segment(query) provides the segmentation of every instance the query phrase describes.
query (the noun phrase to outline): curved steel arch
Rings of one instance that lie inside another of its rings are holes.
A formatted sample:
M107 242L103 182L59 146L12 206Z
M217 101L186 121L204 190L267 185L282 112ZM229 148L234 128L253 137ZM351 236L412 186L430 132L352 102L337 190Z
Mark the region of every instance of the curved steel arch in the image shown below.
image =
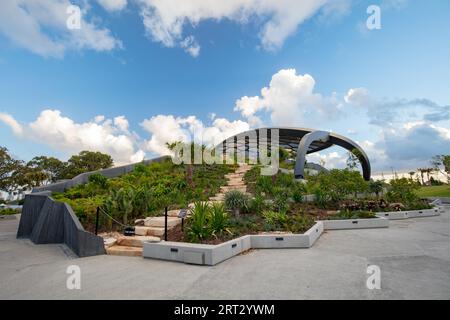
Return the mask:
M229 146L224 144L227 141L234 141L233 148L248 152L250 143L255 143L259 150L260 130L267 130L266 142L271 143L271 130L278 130L279 134L279 138L278 145L283 148L290 149L297 152L296 167L294 172L297 178L304 178L304 168L306 155L327 149L335 145L339 146L351 152L358 150L356 155L361 163L364 179L368 181L371 177L371 167L369 159L367 155L361 147L353 141L343 136L337 134L305 128L293 128L286 127L276 128L261 128L247 131L231 137L227 139L218 146L223 145L223 151L225 152ZM256 141L251 141L247 138L243 146L238 145L238 136L252 136L256 131Z

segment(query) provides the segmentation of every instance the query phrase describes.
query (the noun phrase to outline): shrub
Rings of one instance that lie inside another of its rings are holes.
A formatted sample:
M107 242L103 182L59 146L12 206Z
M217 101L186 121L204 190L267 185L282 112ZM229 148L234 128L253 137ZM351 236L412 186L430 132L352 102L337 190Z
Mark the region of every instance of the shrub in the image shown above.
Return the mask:
M264 197L261 196L263 195L257 194L253 199L249 200L249 202L248 209L249 213L253 213L259 215L261 214L263 210L265 210L267 206Z
M228 192L225 195L225 206L228 210L232 210L234 213L237 218L239 216L241 211L246 209L247 207L248 209L248 196L243 193L239 191L235 190Z
M260 176L257 178L256 185L256 192L261 193L263 193L267 195L272 195L273 193L274 184L271 176Z
M312 217L298 214L294 214L296 215L291 216L287 225L286 228L290 231L294 233L302 233L306 231L313 225L314 225L314 220Z
M107 188L108 182L108 178L99 173L95 173L91 175L90 175L88 179L89 183L93 183L92 184L102 188Z
M296 182L293 187L292 194L292 198L296 203L300 203L303 202L304 196L306 193L307 192L305 184L304 184L301 182Z
M199 242L203 241L207 239L211 236L211 231L208 225L208 219L210 207L207 202L196 202L193 209L191 209L191 216L189 220L188 235L190 241L195 242Z
M378 199L380 193L383 192L384 187L384 183L383 182L378 180L378 181L371 180L369 183L369 190L370 192L375 194Z
M285 212L265 211L262 214L265 221L265 227L266 231L274 231L283 229L283 228L285 224L288 220L288 216Z
M21 209L14 209L10 208L6 208L4 209L0 209L0 216L3 215L12 215L19 214L21 213Z
M359 172L346 169L342 170L334 169L328 172L321 172L312 179L310 183L315 194L319 195L321 203L328 202L338 202L343 200L348 196L367 191L368 185L367 183L362 177Z
M277 187L275 187L273 192L274 196L274 207L277 211L281 212L285 212L288 210L289 206L288 201L291 195L291 193L287 188Z
M230 230L226 229L229 227L230 222L228 214L225 211L224 205L221 203L214 203L210 208L210 213L209 226L211 230L212 235L216 236L223 232L228 231Z
M419 184L411 179L403 178L399 179L395 179L390 181L390 188L386 196L389 202L401 202L407 205L416 201L420 198L419 197L416 192L420 188Z

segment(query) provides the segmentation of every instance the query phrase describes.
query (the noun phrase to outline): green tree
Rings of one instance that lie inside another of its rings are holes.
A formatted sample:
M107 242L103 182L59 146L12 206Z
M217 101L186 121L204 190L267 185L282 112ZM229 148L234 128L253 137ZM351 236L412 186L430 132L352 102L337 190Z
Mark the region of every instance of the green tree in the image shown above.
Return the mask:
M350 151L352 152L348 152L347 167L348 169L353 170L359 167L360 160L362 157L362 156L361 152L357 149L354 149Z
M39 156L32 159L32 160L27 163L27 167L41 171L47 174L49 181L53 183L62 178L63 173L66 168L66 164L58 159L53 157Z
M431 163L433 167L436 171L439 171L447 177L447 181L450 182L450 155L437 155L432 158ZM443 166L443 171L442 169Z
M378 198L380 193L383 191L384 187L384 183L383 181L377 180L378 181L371 180L369 183L369 189L371 193L375 193L376 197Z
M18 179L22 170L23 166L23 162L15 159L11 156L7 148L0 147L0 190L4 191L8 193L14 191L17 187L19 182Z
M106 154L100 152L82 151L77 155L73 155L68 161L66 166L64 170L63 177L66 179L70 179L82 173L105 169L112 167L114 163L112 157Z

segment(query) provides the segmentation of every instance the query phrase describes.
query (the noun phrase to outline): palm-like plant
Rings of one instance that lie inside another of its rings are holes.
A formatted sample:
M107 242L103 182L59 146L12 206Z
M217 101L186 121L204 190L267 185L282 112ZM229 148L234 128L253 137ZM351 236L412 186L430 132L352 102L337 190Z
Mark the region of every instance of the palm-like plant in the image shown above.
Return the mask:
M225 212L225 208L223 204L221 203L214 203L210 208L210 218L209 225L211 229L213 235L216 235L226 231L231 232L227 229L229 225L229 217L227 213Z
M240 215L241 210L246 209L248 206L248 197L243 193L237 190L232 190L234 191L227 192L225 195L225 206L228 210L232 210L233 211L236 218L238 218Z
M198 242L206 239L212 234L208 225L208 219L210 207L207 202L196 202L191 210L190 226L189 227L188 235L191 241Z

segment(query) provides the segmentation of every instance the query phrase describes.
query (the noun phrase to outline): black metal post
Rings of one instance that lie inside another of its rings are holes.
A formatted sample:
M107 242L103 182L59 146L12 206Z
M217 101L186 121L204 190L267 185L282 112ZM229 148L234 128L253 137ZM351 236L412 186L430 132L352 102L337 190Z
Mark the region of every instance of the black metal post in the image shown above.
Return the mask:
M101 208L97 207L96 214L96 220L95 235L98 235L99 221L99 217L100 209Z
M169 208L165 207L165 240L167 243L168 235L168 209Z
M184 218L182 218L182 225L181 223L182 232L184 232Z

